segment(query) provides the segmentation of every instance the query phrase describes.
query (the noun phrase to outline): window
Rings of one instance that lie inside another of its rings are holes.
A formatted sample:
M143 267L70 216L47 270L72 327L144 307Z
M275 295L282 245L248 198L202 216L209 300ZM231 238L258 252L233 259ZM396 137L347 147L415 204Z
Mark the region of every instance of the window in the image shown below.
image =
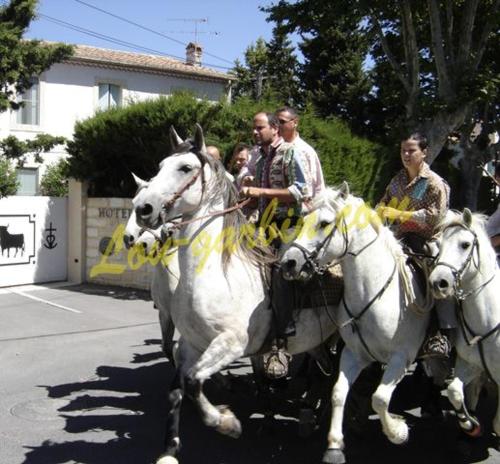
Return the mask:
M19 187L16 195L34 196L37 195L38 189L38 168L20 168L16 170L19 183Z
M40 101L39 94L40 86L38 77L33 77L31 81L33 85L21 95L19 97L19 102L23 102L23 106L16 111L16 123L22 125L39 125L39 109Z
M113 107L121 106L121 87L117 85L108 83L100 83L99 85L98 106L100 110L106 110Z

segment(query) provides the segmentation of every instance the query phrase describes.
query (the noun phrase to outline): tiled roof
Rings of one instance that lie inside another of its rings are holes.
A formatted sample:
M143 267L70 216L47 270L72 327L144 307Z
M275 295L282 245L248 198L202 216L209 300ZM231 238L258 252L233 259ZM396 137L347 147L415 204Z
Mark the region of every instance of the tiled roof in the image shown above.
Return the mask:
M92 47L84 45L74 45L74 54L67 61L71 63L85 65L109 68L133 70L158 74L164 74L182 76L203 80L227 81L236 79L232 75L216 71L212 69L204 67L190 65L175 59L157 55L142 54L124 51L114 50Z

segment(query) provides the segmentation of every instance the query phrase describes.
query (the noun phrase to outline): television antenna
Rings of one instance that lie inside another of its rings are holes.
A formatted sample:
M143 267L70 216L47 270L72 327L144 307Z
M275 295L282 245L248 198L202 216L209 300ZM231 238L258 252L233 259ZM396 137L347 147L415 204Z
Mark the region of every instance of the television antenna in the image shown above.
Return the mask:
M198 44L198 34L207 34L218 35L221 33L217 31L199 31L199 25L203 23L208 23L208 18L169 18L165 21L189 22L194 23L194 30L186 31L188 30L172 31L165 31L166 33L187 34L194 34L194 42Z

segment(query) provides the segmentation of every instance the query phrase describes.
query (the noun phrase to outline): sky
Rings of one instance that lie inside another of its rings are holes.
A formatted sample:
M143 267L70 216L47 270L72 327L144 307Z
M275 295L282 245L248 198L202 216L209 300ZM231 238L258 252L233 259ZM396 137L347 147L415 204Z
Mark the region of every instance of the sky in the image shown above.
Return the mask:
M195 28L199 29L197 39L204 49L203 64L225 72L234 65L235 58L244 61L244 50L261 36L266 40L271 39L273 23L266 23L266 15L259 10L259 6L271 5L272 0L71 0L39 0L38 11L39 17L31 23L25 37L76 44L80 44L112 49L133 51L139 53L164 54L184 60L186 43L195 40ZM98 10L96 8L126 19L154 32L143 29ZM206 22L196 22L192 20L209 20ZM143 47L147 50L132 47Z

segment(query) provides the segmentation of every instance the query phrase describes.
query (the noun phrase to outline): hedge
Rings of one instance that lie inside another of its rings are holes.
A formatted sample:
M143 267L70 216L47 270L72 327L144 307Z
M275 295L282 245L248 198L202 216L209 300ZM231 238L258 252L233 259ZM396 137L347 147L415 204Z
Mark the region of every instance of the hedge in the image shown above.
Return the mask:
M280 105L275 102L256 103L242 97L232 104L201 101L186 92L167 97L162 97L99 113L92 117L76 124L73 140L68 144L70 175L90 183L90 196L107 196L130 197L134 195L135 187L130 171L142 178L149 178L156 174L158 164L171 151L168 130L172 124L183 139L191 134L196 121L204 128L206 143L218 146L223 156L229 157L234 146L239 142L252 143L252 119L254 114L260 111L273 111ZM346 179L353 190L370 202L376 201L387 180L383 173L388 157L384 147L353 135L344 124L334 119L323 119L316 116L307 108L304 112L300 125L301 136L318 150L327 184L335 185Z

